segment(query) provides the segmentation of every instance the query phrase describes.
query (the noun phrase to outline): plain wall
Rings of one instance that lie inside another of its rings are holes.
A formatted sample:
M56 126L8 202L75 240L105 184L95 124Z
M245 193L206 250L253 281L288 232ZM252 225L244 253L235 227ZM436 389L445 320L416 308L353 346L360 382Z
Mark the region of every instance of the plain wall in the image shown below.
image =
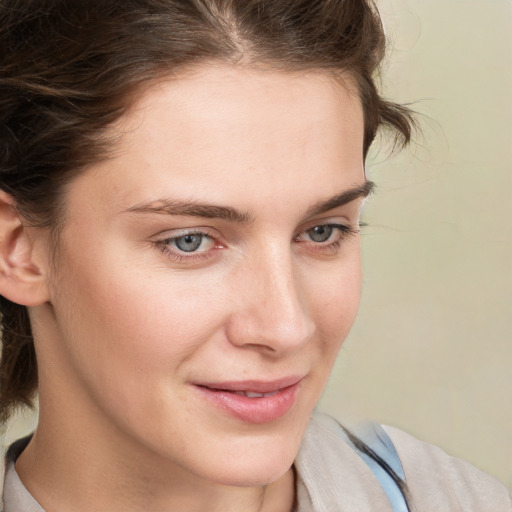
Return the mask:
M425 116L419 118L424 134L410 150L388 159L374 150L368 164L368 176L378 184L377 194L368 203L363 219L370 224L363 231L364 286L360 314L342 351L320 408L350 421L366 417L399 427L477 465L512 487L512 50L512 0L381 0L380 6L393 49L382 80L387 97L403 102L415 102L413 108Z
M512 195L512 2L508 0L381 0L380 5L393 48L383 83L387 96L398 101L415 102L414 108L426 117L419 117L425 134L412 149L390 159L374 150L368 164L368 174L378 185L377 192L367 205L363 219L371 225L363 230L364 290L359 318L344 346L320 408L350 421L366 417L399 427L477 465L512 487ZM7 439L14 439L34 427L35 418L30 415L12 426Z

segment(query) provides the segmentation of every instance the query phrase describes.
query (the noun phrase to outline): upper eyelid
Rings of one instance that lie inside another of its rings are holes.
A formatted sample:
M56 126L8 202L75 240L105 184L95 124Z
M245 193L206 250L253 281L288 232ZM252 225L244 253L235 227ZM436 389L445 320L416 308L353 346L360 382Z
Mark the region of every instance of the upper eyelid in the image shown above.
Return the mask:
M164 240L178 239L188 235L203 235L215 239L220 237L210 229L202 227L193 227L191 228L184 228L170 229L164 230L154 235L152 238L156 238Z
M161 241L177 239L189 235L202 235L210 238L218 242L223 243L224 241L218 230L209 227L195 226L188 228L178 228L163 230L152 237ZM292 238L294 239L301 234L319 226L325 226L329 225L334 226L339 226L347 229L358 230L360 226L359 218L355 223L346 218L342 220L338 217L332 217L326 218L312 220L299 227Z
M348 224L337 223L331 222L332 223L316 224L309 228L303 230L298 233L295 238L299 237L303 234L308 232L315 228L315 227L328 226L338 229L345 235L357 233L359 232L359 225L355 227Z
M325 226L329 225L334 226L341 226L347 228L359 228L359 219L357 219L355 223L344 216L342 221L339 216L337 217L333 217L313 220L306 223L297 230L295 237L302 233L319 226Z
M355 216L359 217L360 208L354 208L355 202L354 200L353 202L343 205L337 207L328 211L304 219L299 225L308 225L318 223L318 224L333 223L342 223L344 222L349 223Z

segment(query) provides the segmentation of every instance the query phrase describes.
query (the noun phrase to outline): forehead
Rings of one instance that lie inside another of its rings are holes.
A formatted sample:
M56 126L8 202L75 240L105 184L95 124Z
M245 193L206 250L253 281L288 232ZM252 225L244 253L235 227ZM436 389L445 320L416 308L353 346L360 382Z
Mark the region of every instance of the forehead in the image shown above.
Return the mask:
M258 129L264 129L259 134L264 138L277 137L282 130L289 130L294 124L299 129L305 120L313 130L319 123L329 123L335 118L343 123L343 134L335 131L333 135L358 136L362 132L363 114L356 83L351 76L311 70L293 72L264 67L234 66L218 62L202 64L169 79L163 79L141 90L133 107L121 122L129 128L143 120L149 128L149 123L164 125L177 118L181 135L186 136L182 128L192 128L195 136L203 127L205 132L213 128L221 135L226 135L219 130L234 130L238 133L240 127L254 129L254 134L258 134ZM273 128L269 133L265 129L269 124ZM315 136L312 129L310 136Z
M153 84L140 93L132 108L112 129L119 136L112 158L94 167L83 175L86 180L94 176L98 196L105 195L104 200L112 203L112 191L117 191L116 199L123 208L157 197L158 193L170 197L179 194L181 198L229 204L243 197L248 188L263 193L265 184L272 184L273 188L299 194L314 188L325 196L332 195L332 188L338 191L363 181L363 113L357 93L349 80L344 84L325 73L315 72L293 72L209 64ZM271 200L272 190L268 190L268 199Z

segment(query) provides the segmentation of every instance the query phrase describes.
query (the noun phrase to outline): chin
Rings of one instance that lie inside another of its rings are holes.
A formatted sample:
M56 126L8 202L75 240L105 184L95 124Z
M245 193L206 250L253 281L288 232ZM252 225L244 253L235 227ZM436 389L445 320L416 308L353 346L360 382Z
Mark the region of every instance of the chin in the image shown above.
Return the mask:
M290 457L284 460L269 455L270 460L262 461L243 461L235 467L229 467L223 468L217 467L214 473L212 480L216 483L228 486L243 487L262 487L273 483L280 479L292 466L295 457Z
M245 440L246 445L242 447L240 442L234 443L229 449L223 450L224 456L219 457L217 450L210 454L211 460L205 460L202 469L203 474L208 471L206 478L218 484L241 487L252 487L268 485L280 479L292 466L300 446L300 439L294 442L290 438L286 439L281 436L274 438L266 436L256 440Z

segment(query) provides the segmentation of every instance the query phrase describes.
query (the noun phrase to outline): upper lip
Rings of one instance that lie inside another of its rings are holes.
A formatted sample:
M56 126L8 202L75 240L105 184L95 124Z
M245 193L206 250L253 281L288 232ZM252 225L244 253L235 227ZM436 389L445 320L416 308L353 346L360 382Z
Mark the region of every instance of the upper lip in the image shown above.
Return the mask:
M225 381L213 382L194 382L195 385L215 390L238 391L252 391L258 393L267 393L280 390L297 384L305 377L303 376L289 376L271 381L255 380Z

